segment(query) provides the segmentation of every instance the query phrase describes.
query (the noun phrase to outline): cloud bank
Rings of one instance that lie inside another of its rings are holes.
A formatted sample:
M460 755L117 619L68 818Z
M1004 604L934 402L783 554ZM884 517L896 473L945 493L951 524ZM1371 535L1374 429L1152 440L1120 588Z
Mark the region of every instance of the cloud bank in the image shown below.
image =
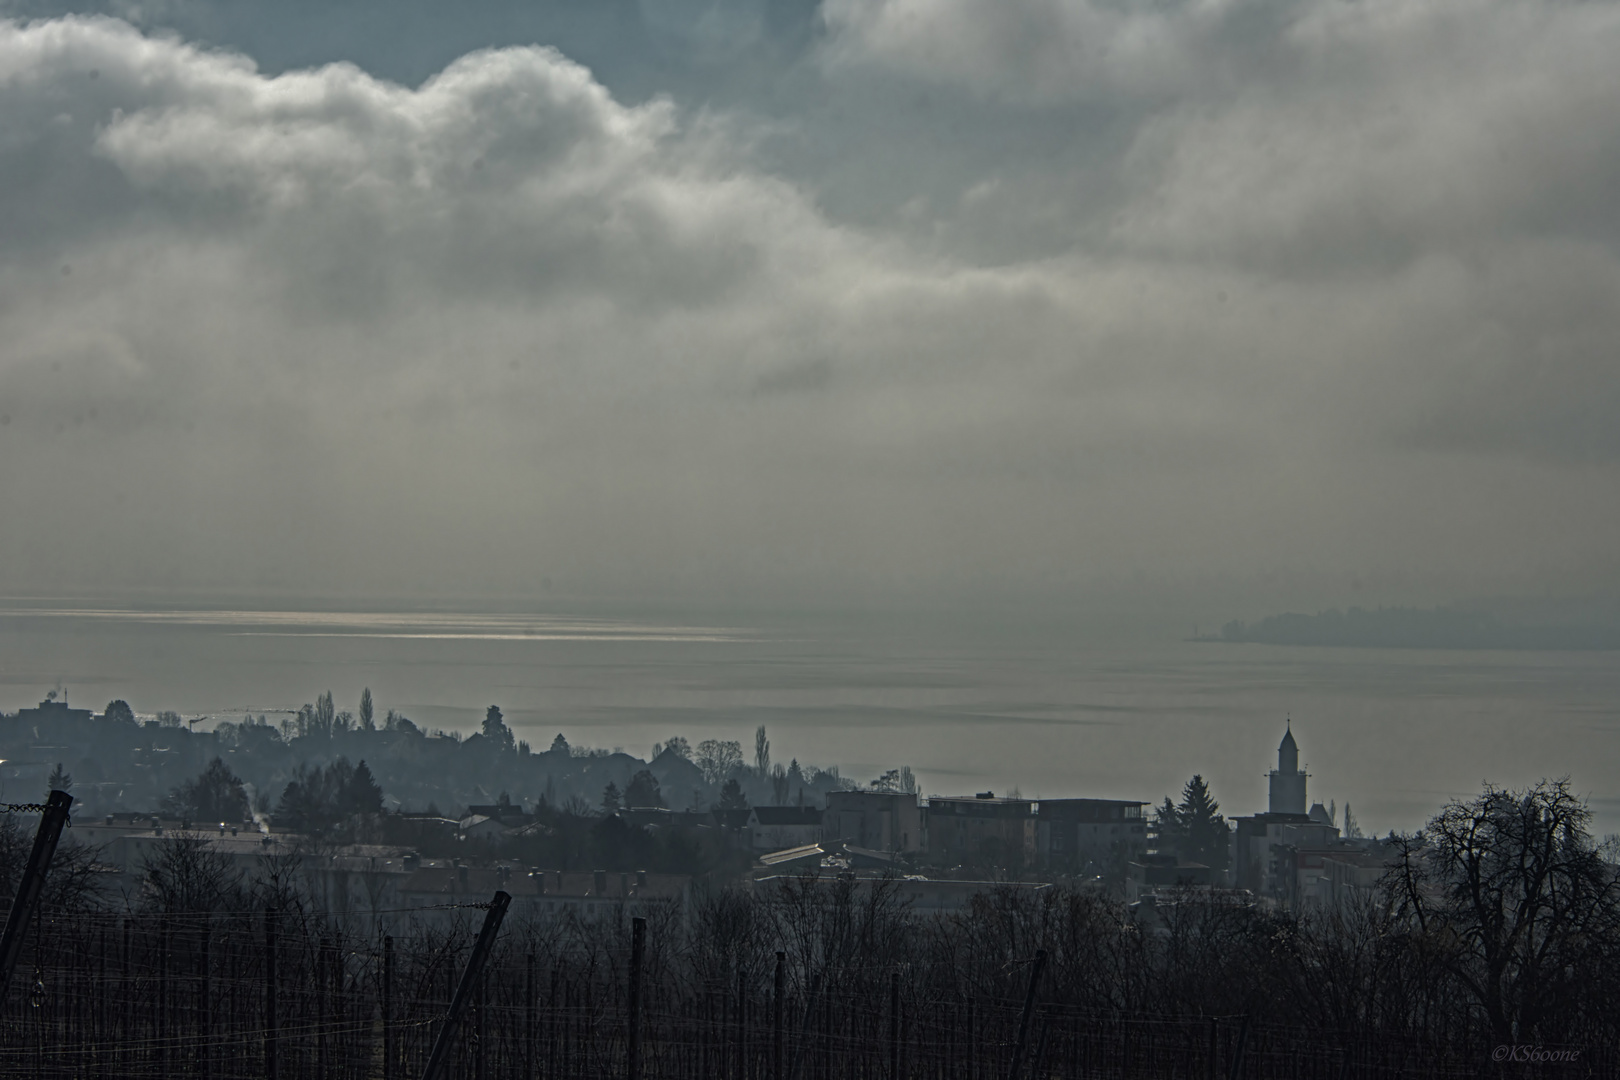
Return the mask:
M1620 162L1615 5L1219 3L1141 9L1050 0L829 0L813 62L831 101L926 91L936 115L962 115L959 199L915 199L887 221L845 219L818 199L818 179L773 167L742 113L659 97L629 105L556 49L528 45L469 53L415 87L384 81L346 63L267 75L243 54L96 17L0 25L0 495L8 590L130 586L401 592L472 591L747 597L1069 595L1108 582L1308 581L1387 580L1406 590L1615 587L1620 311L1614 200ZM1049 138L1052 157L982 153L999 121ZM862 154L855 124L822 135Z

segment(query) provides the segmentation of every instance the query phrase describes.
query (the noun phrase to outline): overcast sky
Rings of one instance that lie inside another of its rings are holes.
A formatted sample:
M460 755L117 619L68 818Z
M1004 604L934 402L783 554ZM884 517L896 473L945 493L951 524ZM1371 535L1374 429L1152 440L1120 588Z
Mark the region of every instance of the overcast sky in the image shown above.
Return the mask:
M393 594L530 594L804 599L1067 595L1122 588L1267 593L1266 604L1615 591L1620 574L1620 4L1510 0L566 0L554 3L130 1L90 7L0 2L0 308L0 588L10 593L149 588Z

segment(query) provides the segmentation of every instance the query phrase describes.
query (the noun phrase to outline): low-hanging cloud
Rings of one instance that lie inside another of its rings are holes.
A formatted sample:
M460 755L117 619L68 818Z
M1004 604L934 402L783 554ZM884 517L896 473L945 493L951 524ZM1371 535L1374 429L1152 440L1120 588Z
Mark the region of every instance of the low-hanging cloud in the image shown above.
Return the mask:
M1539 20L1531 88L1470 74L1523 10L1497 6L1476 54L1453 42L1429 99L1396 52L1393 8L1335 27L1326 8L1264 9L1257 41L1234 45L1236 8L1169 9L1149 28L1086 8L1087 27L1142 71L1094 77L1037 54L1021 91L1001 69L1077 6L830 3L827 62L955 87L1011 110L1107 101L1135 126L1108 167L1125 185L1104 226L1063 252L987 262L907 233L837 221L805 185L762 168L732 119L658 99L626 105L556 49L524 46L471 53L414 88L341 64L266 76L247 58L100 18L0 24L0 231L0 496L29 512L4 516L8 582L395 590L523 590L545 577L574 592L1063 590L1096 579L1390 570L1478 582L1550 575L1612 580L1615 512L1600 496L1615 468L1613 349L1620 278L1592 171L1607 168L1612 119L1570 95L1606 93L1602 18L1576 13ZM1462 129L1435 145L1475 95L1495 110L1497 138ZM1585 125L1586 146L1539 131L1553 107Z

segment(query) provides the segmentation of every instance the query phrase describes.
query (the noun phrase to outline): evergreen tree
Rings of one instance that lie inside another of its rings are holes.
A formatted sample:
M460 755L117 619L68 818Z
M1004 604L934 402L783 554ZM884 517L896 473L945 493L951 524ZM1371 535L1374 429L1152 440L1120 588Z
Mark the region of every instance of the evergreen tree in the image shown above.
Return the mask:
M1158 852L1168 854L1179 854L1184 845L1185 835L1178 810L1167 795L1162 804L1155 811L1150 826L1150 831L1155 839L1155 847Z
M342 792L342 808L348 814L370 814L381 813L383 806L383 791L374 778L366 762L362 759L355 768Z
M370 732L375 730L374 713L372 697L369 687L363 689L359 709L359 721L361 730Z
M634 774L624 793L624 805L631 808L646 807L661 807L665 805L657 779L649 770L643 769Z
M1179 853L1187 860L1202 863L1223 872L1229 864L1229 828L1201 775L1196 774L1184 787L1182 802L1175 809L1182 839Z
M608 813L617 812L621 807L621 796L616 784L611 781L605 787L601 802L602 809Z
M54 791L71 791L73 780L71 774L66 772L62 763L57 763L54 769L50 774L47 781L47 792Z
M319 834L353 815L379 813L382 808L382 792L365 761L352 766L346 758L340 757L324 769L299 766L284 789L276 815L294 830Z
M735 776L726 781L722 788L719 800L715 806L716 810L723 813L738 810L747 810L749 805L739 782Z
M498 706L490 705L487 709L482 728L483 733L500 751L509 751L514 749L514 737L510 728L505 724L502 712Z
M106 720L119 723L136 724L136 718L131 708L125 700L119 699L109 702L103 715Z
M550 747L549 752L554 753L560 753L564 755L568 755L572 752L570 746L562 733L558 733L554 739Z

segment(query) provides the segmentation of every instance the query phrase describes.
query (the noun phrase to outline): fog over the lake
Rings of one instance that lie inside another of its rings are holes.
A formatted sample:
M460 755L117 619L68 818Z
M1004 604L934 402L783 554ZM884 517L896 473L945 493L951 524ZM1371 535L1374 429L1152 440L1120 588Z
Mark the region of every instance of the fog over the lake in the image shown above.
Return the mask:
M521 594L808 599L1082 595L1129 588L1313 602L1430 602L1475 594L1613 594L1620 578L1620 4L1506 0L1216 0L1158 5L1077 0L654 0L610 4L172 3L0 3L0 267L0 588L12 594L128 589Z

